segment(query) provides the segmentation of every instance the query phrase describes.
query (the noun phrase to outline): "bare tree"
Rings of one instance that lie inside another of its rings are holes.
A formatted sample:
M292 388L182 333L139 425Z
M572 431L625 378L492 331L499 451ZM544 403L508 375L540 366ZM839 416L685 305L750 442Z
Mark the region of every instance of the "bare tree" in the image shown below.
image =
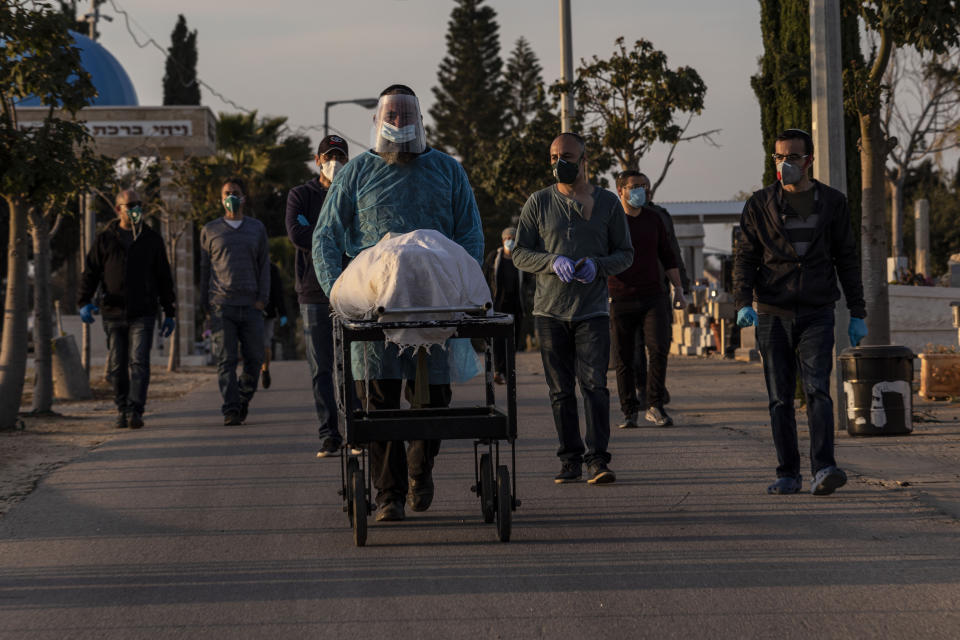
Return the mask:
M945 54L922 55L913 50L900 49L893 56L885 80L889 95L882 112L882 127L884 135L890 140L890 164L887 168L886 176L891 194L891 257L898 258L905 255L903 247L904 205L904 184L909 168L925 158L932 157L939 162L944 152L960 147L960 49L955 49Z

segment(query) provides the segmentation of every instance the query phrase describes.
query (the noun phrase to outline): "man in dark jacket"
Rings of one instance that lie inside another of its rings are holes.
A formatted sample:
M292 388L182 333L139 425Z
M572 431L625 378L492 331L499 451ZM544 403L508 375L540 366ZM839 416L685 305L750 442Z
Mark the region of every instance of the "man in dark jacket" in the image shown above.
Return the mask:
M123 190L115 200L116 218L98 235L86 259L78 296L78 305L83 323L94 323L93 314L100 310L93 301L98 287L102 287L102 313L109 352L107 376L113 387L118 414L115 424L117 428L139 428L144 426L143 418L150 373L149 359L158 302L165 315L161 331L163 337L170 336L175 326L175 298L173 281L164 242L159 234L143 223L141 200L135 190Z
M339 431L333 383L333 330L329 302L317 279L311 255L314 229L333 177L348 160L348 144L338 135L328 135L320 143L314 160L321 171L320 175L304 184L293 188L288 194L286 213L286 228L290 240L296 248L296 263L295 286L303 322L305 350L311 374L314 400L319 423L319 437L322 443L316 457L325 457L335 454L343 442Z
M610 312L614 362L620 399L624 420L619 426L623 428L638 427L638 412L643 409L647 421L662 427L673 425L673 420L664 410L666 372L671 330L671 302L668 289L663 282L664 273L674 287L674 307L682 308L686 305L676 253L670 243L665 226L659 213L646 205L646 190L643 177L636 169L620 172L616 179L617 192L627 217L629 231L634 251L633 261L628 269L609 278ZM643 352L637 355L636 342L645 344L650 356L650 374L638 399L639 382L636 378L636 358L645 359Z
M516 241L516 227L507 227L501 233L502 245L487 255L483 265L483 272L491 292L494 311L509 313L514 316L515 349L520 349L522 326L525 313L524 306L527 291L535 280L513 265L512 254ZM506 372L506 353L507 343L506 339L496 339L494 343L493 355L495 375L493 382L504 385Z
M646 174L639 172L639 187L643 189L644 197L643 206L656 212L659 216L666 230L668 243L672 249L679 274L683 293L686 299L690 299L690 279L685 268L682 252L679 246L672 217L666 209L653 202L650 179ZM634 348L633 371L636 384L636 392L640 405L645 406L647 402L646 396L648 361L647 347L643 331L637 331ZM669 290L671 284L662 261L658 261L662 282L665 290ZM670 404L670 394L665 385L663 390L662 405ZM668 326L667 343L667 349L672 339L672 333ZM621 426L631 426L625 421ZM670 320L672 325L672 316Z
M866 336L865 305L859 263L846 197L840 192L806 176L813 161L813 141L807 132L790 128L777 136L773 158L777 164L778 182L754 193L744 207L740 224L742 235L734 263L734 292L740 327L756 325L758 345L762 356L774 439L778 457L777 480L766 489L773 494L797 493L802 486L794 407L794 398L798 364L805 394L811 443L812 494L826 496L845 484L847 478L834 459L834 420L829 378L833 362L834 332L834 304L841 296L836 282L839 277L851 316L848 332L853 346Z

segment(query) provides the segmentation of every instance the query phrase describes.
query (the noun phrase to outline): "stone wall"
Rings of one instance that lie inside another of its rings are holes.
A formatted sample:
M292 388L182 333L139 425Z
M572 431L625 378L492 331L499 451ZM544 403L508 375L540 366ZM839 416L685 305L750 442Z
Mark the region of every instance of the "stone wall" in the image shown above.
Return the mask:
M951 301L960 301L960 287L924 287L897 285L889 285L891 339L891 343L908 347L916 354L922 353L928 343L955 347L959 344L957 330L952 323Z

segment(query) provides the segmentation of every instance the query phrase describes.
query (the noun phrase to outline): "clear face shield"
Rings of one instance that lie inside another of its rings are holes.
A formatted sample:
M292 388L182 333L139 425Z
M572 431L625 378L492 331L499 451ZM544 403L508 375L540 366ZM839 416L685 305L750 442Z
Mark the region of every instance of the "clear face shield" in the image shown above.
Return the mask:
M378 153L422 153L426 148L425 134L418 100L416 96L396 94L381 96L378 103L371 136L373 150Z

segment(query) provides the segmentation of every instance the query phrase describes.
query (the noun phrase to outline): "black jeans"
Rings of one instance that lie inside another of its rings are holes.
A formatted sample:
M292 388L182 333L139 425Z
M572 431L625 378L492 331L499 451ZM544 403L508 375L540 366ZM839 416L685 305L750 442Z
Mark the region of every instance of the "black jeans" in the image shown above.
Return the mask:
M622 413L627 416L654 406L662 409L665 398L665 382L671 333L671 304L668 294L659 294L627 301L611 303L611 321L614 365ZM646 366L644 345L649 355L649 370ZM638 390L643 402L638 398Z
M610 341L610 321L606 315L579 321L563 321L537 315L535 323L545 375L549 390L555 425L560 443L557 454L563 462L594 464L598 462L609 463L611 457L607 450L610 435L609 392L606 386L606 373L609 363ZM578 379L583 397L586 427L584 440L580 435L575 388Z
M264 319L262 311L253 306L219 305L211 305L210 315L213 347L218 361L218 376L219 386L223 399L222 412L239 411L242 405L250 402L256 390L264 355ZM236 371L241 351L243 358L242 374L238 378Z
M305 351L311 376L314 402L319 423L318 434L321 440L331 437L338 441L342 440L339 430L337 409L335 400L333 376L333 328L329 304L318 304L300 303L300 309L303 322Z
M383 441L369 443L372 483L377 490L376 503L380 505L404 500L408 490L408 476L416 480L422 479L431 473L440 448L441 440L413 440L405 450L403 441ZM381 379L369 381L369 403L371 409L400 409L401 389L404 381L400 379ZM437 408L449 406L452 396L450 384L435 385L431 384L429 388L429 402L424 408ZM365 407L366 384L362 381L356 381L357 394ZM407 379L405 391L408 401L412 401L415 391L414 381Z
M833 363L834 327L834 309L830 306L790 319L764 312L758 315L757 341L763 362L765 379L768 392L772 431L778 458L777 477L795 477L800 475L800 461L794 405L798 367L806 402L810 441L811 470L814 475L822 468L835 465L833 405L830 393L830 375Z
M143 413L145 404L150 375L150 364L149 360L155 317L149 316L132 320L104 318L104 327L109 352L108 356L107 379L112 384L115 403L120 413Z

